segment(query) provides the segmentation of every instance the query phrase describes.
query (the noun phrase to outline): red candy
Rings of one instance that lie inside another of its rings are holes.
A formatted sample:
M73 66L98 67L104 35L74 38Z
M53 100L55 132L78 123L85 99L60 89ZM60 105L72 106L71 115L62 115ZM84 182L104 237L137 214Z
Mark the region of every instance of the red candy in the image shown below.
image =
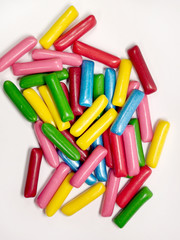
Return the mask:
M103 136L103 144L104 146L107 150L108 151L106 156L105 158L106 164L109 168L113 168L113 160L111 150L110 138L109 137L110 128L109 128L103 133L102 138Z

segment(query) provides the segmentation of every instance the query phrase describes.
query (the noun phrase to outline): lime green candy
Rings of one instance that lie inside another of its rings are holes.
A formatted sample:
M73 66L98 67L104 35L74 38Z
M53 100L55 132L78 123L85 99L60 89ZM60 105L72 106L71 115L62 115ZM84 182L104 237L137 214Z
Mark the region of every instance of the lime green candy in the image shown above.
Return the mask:
M94 75L93 90L93 98L94 100L99 97L99 96L104 94L104 75L102 74L96 74ZM102 116L103 112L96 118L98 119Z

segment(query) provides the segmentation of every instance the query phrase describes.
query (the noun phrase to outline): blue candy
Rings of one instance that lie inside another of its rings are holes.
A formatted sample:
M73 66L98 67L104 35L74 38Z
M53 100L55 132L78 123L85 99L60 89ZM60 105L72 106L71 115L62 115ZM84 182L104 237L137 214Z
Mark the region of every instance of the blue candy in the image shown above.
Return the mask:
M112 100L114 93L116 82L116 74L115 70L111 68L107 68L105 72L105 95L108 99L108 105L106 106L105 111L107 111L111 108L115 108L113 109L117 108L112 104Z

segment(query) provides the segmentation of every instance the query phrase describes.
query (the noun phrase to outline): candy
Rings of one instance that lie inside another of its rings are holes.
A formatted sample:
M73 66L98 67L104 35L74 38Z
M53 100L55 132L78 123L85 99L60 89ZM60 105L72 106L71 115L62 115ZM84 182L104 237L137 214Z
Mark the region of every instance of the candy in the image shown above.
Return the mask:
M37 120L37 116L35 112L31 106L24 97L15 85L10 81L5 81L3 87L6 93L11 100L14 104L19 110L26 119L31 122L35 122Z
M140 91L135 89L131 94L122 108L118 116L115 121L111 127L111 131L116 134L118 135L122 135L133 114L140 103L144 96L144 93Z
M132 178L133 179L130 179L123 189L120 191L117 197L116 202L121 208L125 208L126 206L131 200L139 190L144 183L150 175L151 175L152 171L148 166L145 166L140 169L140 173Z
M71 191L73 187L69 182L72 177L75 174L73 173L69 173L57 190L56 192L48 204L45 210L47 216L51 217L52 216L56 213L63 203Z
M39 172L42 158L42 150L39 148L33 148L31 151L31 155L30 157L28 171L25 188L24 193L24 197L28 198L36 196L38 180L39 176Z
M59 165L54 172L52 176L37 198L36 201L36 202L40 208L45 209L48 204L53 196L56 192L59 187L69 172L71 168L64 163L60 163Z
M137 148L136 144L135 131L133 126L132 125L128 125L125 130L123 134L124 149L125 149L126 160L128 172L129 177L130 176L134 176L138 174L139 174L140 169L138 159Z
M160 119L156 127L152 141L150 146L149 149L146 160L146 164L150 167L152 168L156 168L157 165L163 148L167 135L170 125L171 124L167 121L161 120Z
M139 208L153 196L152 192L147 187L143 187L138 193L131 201L113 220L116 225L121 228L125 227L124 226L130 219L139 209Z
M43 122L50 123L55 126L54 120L53 119L47 107L44 102L38 94L33 89L29 88L30 89L26 89L23 91L23 95L33 108L39 117Z
M122 107L124 104L126 100L127 93L129 82L130 75L131 71L132 65L131 61L127 59L122 59L120 64L119 71L117 79L116 85L112 102L113 105Z
M70 184L75 187L78 188L84 183L90 174L94 171L97 166L103 159L106 155L107 154L107 150L102 146L97 146L91 154L86 160L75 174L70 181Z
M113 55L98 49L84 43L79 41L75 41L73 45L73 52L81 55L91 59L102 63L112 68L117 68L119 66L121 59Z
M104 109L106 106L108 102L108 99L104 96L106 95L101 95L93 102L92 106L85 111L81 116L73 125L70 130L70 132L73 136L78 137L83 134L86 130L94 121L98 116Z
M135 68L141 82L144 89L145 94L150 94L158 90L149 71L144 59L140 50L138 46L136 45L135 45L127 51L130 58Z
M14 63L12 66L13 74L16 76L26 75L40 73L48 72L59 71L63 69L62 64L62 62L60 58L53 58L55 59L42 60L30 62L18 63Z
M80 154L76 148L58 131L53 125L46 123L45 122L42 126L42 131L49 140L59 149L68 157L73 160L79 160L80 158Z
M80 66L82 63L82 57L80 55L66 52L60 52L51 50L39 49L34 49L32 52L32 56L33 60L42 60L56 58L60 58L62 60L62 64L64 64L72 66Z
M107 98L108 98L108 104L105 109L105 111L109 110L111 108L115 108L113 109L117 108L112 104L112 100L114 93L116 82L116 73L114 69L108 68L105 71L105 80L104 93Z
M115 119L117 117L117 113L113 108L111 109L110 109L95 123L76 141L77 145L82 149L85 150L101 135L106 131Z
M74 6L70 6L63 14L54 24L43 37L39 41L43 48L48 49L51 47L51 46L57 39L66 29L77 17L78 15L78 13Z
M4 71L6 69L12 65L20 58L25 54L31 50L33 48L34 48L37 43L37 39L32 36L31 36L24 39L15 46L4 55L0 58L0 72Z
M38 141L41 148L43 152L43 154L45 158L49 165L53 167L54 168L58 167L59 163L59 159L58 155L54 146L49 140L42 132L41 129L43 122L39 121L37 121L34 125L34 130Z
M129 84L127 92L126 100L127 99L134 89L139 89L140 85L141 84L137 81L130 81Z
M105 158L106 164L109 168L113 168L113 162L111 147L110 138L109 136L110 130L109 128L102 134L104 146L107 150L108 151L106 156Z
M71 109L66 97L61 86L57 77L55 73L53 73L46 76L45 77L46 84L47 84L51 93L59 113L62 121L65 122L72 120L74 117L74 116Z
M91 202L97 198L105 192L106 188L103 183L98 183L96 184L85 191L63 206L61 209L61 210L65 215L69 216L74 214L78 211L80 210Z
M147 95L145 95L138 107L137 110L136 110L139 123L141 135L141 138L143 142L148 142L152 141L153 135L152 125L151 120L148 101Z
M93 99L93 87L94 69L94 62L86 60L83 60L82 66L81 69L81 77L80 94L79 103L81 106L90 107L92 105Z
M59 37L55 42L54 45L57 51L62 51L71 45L77 40L90 30L96 25L96 20L94 16L93 15L89 15L89 16L80 22L67 32Z

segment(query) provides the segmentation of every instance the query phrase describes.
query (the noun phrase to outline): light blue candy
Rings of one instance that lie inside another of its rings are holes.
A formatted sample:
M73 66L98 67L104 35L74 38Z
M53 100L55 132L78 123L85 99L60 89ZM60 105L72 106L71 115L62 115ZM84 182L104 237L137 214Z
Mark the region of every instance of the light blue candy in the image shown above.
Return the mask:
M107 181L107 175L106 164L105 159L103 159L96 168L94 172L95 172L95 175L99 182L100 181L102 182ZM103 142L102 135L96 139L92 144L91 146L93 150L99 145L103 146Z
M107 111L111 108L116 108L112 103L112 101L114 93L116 82L116 74L115 70L111 68L107 68L105 71L105 95L108 99L108 103L105 109L105 111Z
M114 133L118 135L122 135L132 116L135 111L142 100L144 96L144 94L142 91L138 90L135 89L130 95L127 100L113 124L110 130Z
M81 166L81 162L79 161L74 161L70 159L59 150L57 152L58 154L67 165L71 168L73 172L76 172L79 168ZM97 179L96 178L92 173L87 179L85 182L89 185L91 185L95 184Z
M81 106L90 107L92 105L93 99L93 90L94 72L94 62L87 60L83 60L81 74L81 79L80 94L79 103Z

